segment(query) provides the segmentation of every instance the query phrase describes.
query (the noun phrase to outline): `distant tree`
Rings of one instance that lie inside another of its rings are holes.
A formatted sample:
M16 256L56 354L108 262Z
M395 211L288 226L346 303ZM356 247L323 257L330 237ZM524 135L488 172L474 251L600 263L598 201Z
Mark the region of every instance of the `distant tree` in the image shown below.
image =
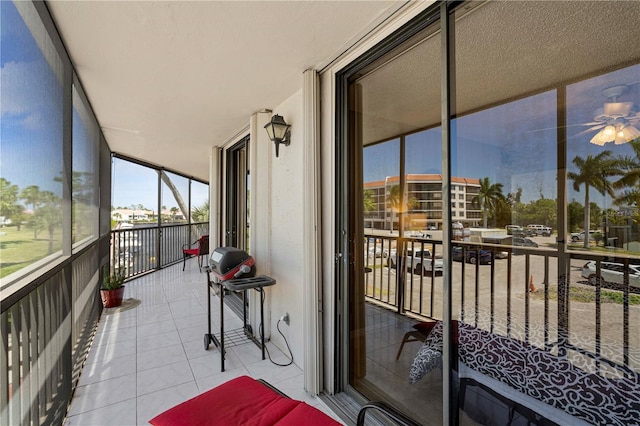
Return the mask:
M20 226L20 221L15 218L25 209L18 204L18 194L19 190L18 186L12 184L4 178L0 178L0 216L2 216L6 219L10 219L14 222L17 222L18 230Z
M40 203L42 196L39 187L35 185L30 185L22 190L19 197L25 201L27 205L31 205L33 211L35 211Z
M35 221L37 229L47 229L49 236L49 254L54 251L53 243L54 239L54 233L57 227L62 223L61 200L53 192L47 191L41 191L41 205L35 213Z
M506 198L508 202L511 207L511 218L508 224L512 223L515 224L520 224L521 219L520 214L522 210L523 206L521 199L523 191L522 187L518 187L515 194L508 193Z
M500 183L491 184L489 177L484 178L480 179L480 189L477 195L473 198L472 202L483 210L483 227L487 229L488 223L488 217L489 209L494 210L499 202L504 198L502 191L503 185Z
M577 156L572 160L573 164L578 168L577 172L571 172L567 173L568 179L573 181L573 186L574 190L579 192L582 185L585 187L585 200L584 223L585 231L588 232L590 224L590 206L589 189L593 188L602 195L608 194L613 197L614 193L612 184L608 178L621 173L617 167L618 163L611 155L611 151L605 150L595 156L589 155L585 158ZM589 248L589 238L584 238L584 247Z
M37 223L35 217L36 212L38 208L42 202L43 195L38 186L34 185L30 185L22 190L20 194L20 198L24 200L27 205L31 205L32 209L32 215L28 221L27 225L33 228L34 232L34 239L37 239L40 228Z
M171 213L171 217L172 221L175 221L175 216L176 218L177 213L179 210L178 208L174 206L175 207L171 207L170 211Z
M574 200L569 203L568 208L567 218L569 226L569 231L574 232L578 231L578 225L584 218L584 209L583 205L579 202Z
M635 157L629 156L618 158L618 165L621 171L621 177L612 184L615 189L626 189L619 194L613 201L615 205L639 206L638 201L640 198L640 137L628 143L635 153Z
M494 210L492 215L495 222L495 226L501 228L512 223L513 209L515 204L509 196L504 197L496 202L495 210Z
M391 185L387 190L387 202L390 206L392 211L394 211L397 213L401 213L405 211L405 208L403 208L403 199L402 194L400 189L400 185ZM418 200L414 197L412 197L405 201L406 205L406 209L410 210L415 208L418 204ZM391 223L391 230L393 230L393 217Z
M601 208L598 204L594 202L590 202L590 223L589 228L594 230L599 228L603 220L603 212Z
M373 192L370 190L364 190L363 193L363 210L366 212L370 212L375 210L376 208L376 204L373 198Z
M193 222L208 222L209 218L210 206L209 201L206 201L202 206L196 207L192 209L191 217Z
M535 211L539 216L539 220L536 220L536 222L548 226L555 227L557 220L557 204L555 200L542 198L535 201Z

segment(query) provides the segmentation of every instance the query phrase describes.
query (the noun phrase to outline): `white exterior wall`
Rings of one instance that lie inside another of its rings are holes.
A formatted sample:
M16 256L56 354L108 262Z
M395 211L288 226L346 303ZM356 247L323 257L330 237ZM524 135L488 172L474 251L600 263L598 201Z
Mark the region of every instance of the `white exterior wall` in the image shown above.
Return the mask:
M333 393L333 374L336 349L333 332L337 308L335 304L335 216L335 76L339 71L434 2L429 1L411 3L398 2L400 11L389 16L388 22L376 28L367 28L356 38L360 42L338 58L327 58L326 65L320 75L320 107L321 193L322 241L313 241L304 232L304 192L303 177L306 172L303 145L305 134L303 127L304 109L302 89L277 106L273 106L272 114L282 115L291 128L291 146L280 146L279 158L275 158L275 146L269 141L263 126L271 118L268 112L255 113L250 122L251 199L251 251L258 265L257 273L271 276L277 281L276 285L266 288L267 298L265 304L265 335L286 354L287 346L275 327L282 314L289 313L290 325L280 323L280 328L290 346L296 365L304 369L305 330L302 316L315 314L305 312L304 286L312 284L304 282L305 244L316 244L322 255L322 290L324 304L321 308L323 319L323 352L324 390ZM251 291L252 325L257 330L259 315L257 293ZM223 146L229 146L246 134L242 132ZM212 181L219 179L211 173ZM304 76L300 74L300 87Z
M273 114L280 114L291 127L291 146L280 145L279 158L275 158L275 148L273 143L268 140L268 150L271 157L270 187L271 199L267 202L270 206L270 229L261 232L270 232L270 245L269 250L270 262L269 275L277 281L276 285L267 289L271 314L271 341L287 355L287 349L282 337L277 331L276 324L281 316L288 312L290 319L290 326L281 321L280 329L286 338L293 354L295 364L303 369L303 313L303 246L304 242L303 227L303 175L304 171L303 152L303 119L302 92L299 91L273 110ZM265 206L258 203L251 211L251 217ZM257 126L258 132L262 131L266 136L266 131ZM252 239L254 234L254 225L252 220ZM255 149L252 139L251 150ZM258 266L262 261L257 257ZM264 159L258 158L258 164Z

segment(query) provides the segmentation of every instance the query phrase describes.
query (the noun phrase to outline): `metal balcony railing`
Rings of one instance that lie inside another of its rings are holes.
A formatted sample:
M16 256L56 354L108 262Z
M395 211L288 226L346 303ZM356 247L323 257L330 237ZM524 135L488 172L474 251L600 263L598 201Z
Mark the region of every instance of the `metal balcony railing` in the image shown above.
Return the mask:
M182 245L193 241L208 231L208 223L198 223L157 227L135 228L115 231L89 245L6 299L2 300L0 319L0 425L62 424L91 342L102 308L99 292L101 281L101 260L109 256L113 268L122 271L127 279L182 261Z
M527 342L566 357L575 363L607 374L620 375L637 374L640 370L640 348L634 336L640 333L640 327L631 315L632 298L638 298L640 283L630 267L631 258L612 258L609 253L571 251L567 252L567 270L558 277L558 252L553 248L514 247L510 245L469 243L460 241L454 243L451 271L451 302L456 319ZM426 238L411 238L365 234L364 253L364 286L366 299L401 314L420 319L443 319L443 295L442 242ZM576 290L592 292L590 301L571 301ZM602 265L612 268L611 263L618 264L620 271L615 279L602 270ZM621 325L610 332L604 331L612 321ZM615 303L605 303L605 296L617 298ZM584 311L590 312L585 322Z
M201 222L203 223L167 225L159 227L144 227L115 230L111 231L111 267L116 272L122 272L127 280L163 267L182 261L183 257L182 249L183 245L193 242L203 235L209 234L209 222Z

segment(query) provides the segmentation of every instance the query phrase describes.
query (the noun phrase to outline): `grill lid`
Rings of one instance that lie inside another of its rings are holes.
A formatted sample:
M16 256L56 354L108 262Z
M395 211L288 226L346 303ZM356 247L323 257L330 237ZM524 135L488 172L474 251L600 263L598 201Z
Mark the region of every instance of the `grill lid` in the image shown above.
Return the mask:
M254 277L256 273L255 260L244 251L234 247L217 247L212 253L210 257L210 266L212 271L217 278L224 281L229 279Z

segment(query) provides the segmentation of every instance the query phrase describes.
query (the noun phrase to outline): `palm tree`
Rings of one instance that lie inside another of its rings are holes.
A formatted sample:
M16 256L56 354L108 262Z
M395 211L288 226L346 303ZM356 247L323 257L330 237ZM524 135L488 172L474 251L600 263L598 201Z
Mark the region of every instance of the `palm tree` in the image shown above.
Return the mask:
M579 192L581 184L585 186L584 221L585 235L588 235L590 226L590 211L589 188L593 188L602 195L609 194L607 195L614 196L613 186L608 177L620 174L620 170L616 167L620 162L611 157L611 151L605 150L595 156L589 155L585 158L577 156L572 160L573 164L577 167L578 171L566 173L569 180L573 180L573 186L574 190ZM589 248L589 238L584 238L584 247Z
M394 211L399 212L401 209L401 200L400 185L393 185L388 188L387 193L387 203L390 205L392 213ZM393 231L393 215L391 221L391 231Z
M390 205L392 212L403 213L407 211L415 208L418 204L418 200L414 197L409 198L406 202L406 208L403 208L402 198L401 194L400 185L393 185L388 187L387 194L387 203ZM391 220L391 229L393 232L393 217Z
M488 221L488 213L489 209L495 210L497 207L499 202L503 200L504 198L502 191L503 185L500 183L491 184L489 177L486 177L480 180L480 188L478 194L473 198L472 202L482 208L483 212L483 227L487 229Z
M20 196L21 199L25 200L26 204L30 204L32 207L32 211L33 209L34 213L38 206L41 202L42 195L38 186L34 185L30 185L22 190Z
M376 204L373 197L373 191L371 190L364 190L363 195L363 210L366 212L374 211L376 207Z
M193 222L205 222L209 221L209 201L206 201L202 206L196 207L192 209L191 217Z
M6 219L10 218L16 212L16 208L18 197L18 193L19 189L17 185L12 184L4 178L0 177L0 216L2 216Z
M629 190L623 192L613 200L614 204L619 205L634 205L640 197L640 138L639 138L629 142L635 154L635 158L629 156L620 158L618 160L621 171L622 177L613 183L613 187L616 189L629 188Z

